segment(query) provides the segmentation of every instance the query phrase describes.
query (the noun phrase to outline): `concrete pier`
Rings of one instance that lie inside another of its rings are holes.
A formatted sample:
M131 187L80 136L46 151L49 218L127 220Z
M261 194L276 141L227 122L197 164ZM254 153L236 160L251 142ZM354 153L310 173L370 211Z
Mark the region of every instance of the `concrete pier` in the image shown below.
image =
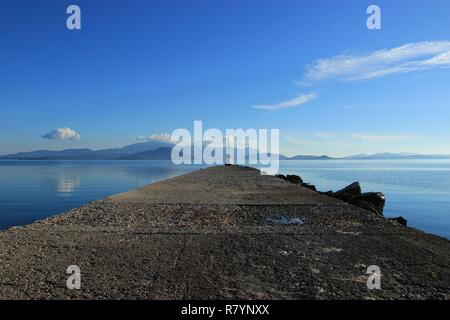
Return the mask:
M450 299L450 241L403 226L359 208L271 176L263 176L256 170L242 167L228 166L208 168L104 199L27 226L13 228L0 232L0 298L5 299ZM65 271L69 265L78 265L81 271L81 289L68 290L66 283L69 276ZM381 289L369 289L367 269L373 264L381 269Z

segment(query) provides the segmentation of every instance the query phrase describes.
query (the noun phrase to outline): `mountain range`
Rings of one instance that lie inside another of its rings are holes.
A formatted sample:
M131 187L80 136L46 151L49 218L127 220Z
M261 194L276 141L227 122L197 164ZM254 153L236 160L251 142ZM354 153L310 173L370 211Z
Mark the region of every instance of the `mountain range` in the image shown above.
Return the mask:
M133 144L120 148L114 148L98 150L86 149L67 149L58 151L46 150L40 150L28 152L23 152L0 156L0 159L31 160L171 160L171 152L174 144L153 140ZM338 158L325 155L316 156L314 155L302 155L290 156L280 155L280 160L320 160L353 159L357 160L368 159L378 160L405 159L450 159L450 155L425 154L409 153L378 153L370 155L362 154Z
M167 154L167 150L171 151L173 145L169 143L151 140L149 141L132 144L121 148L115 148L98 150L86 149L67 149L59 151L44 150L40 150L28 152L22 152L8 155L0 156L0 159L13 159L44 160L111 160L137 157L142 153L144 154L149 151L154 151L156 157L158 158L156 150L162 149L162 152ZM170 153L169 151L167 159L170 159Z

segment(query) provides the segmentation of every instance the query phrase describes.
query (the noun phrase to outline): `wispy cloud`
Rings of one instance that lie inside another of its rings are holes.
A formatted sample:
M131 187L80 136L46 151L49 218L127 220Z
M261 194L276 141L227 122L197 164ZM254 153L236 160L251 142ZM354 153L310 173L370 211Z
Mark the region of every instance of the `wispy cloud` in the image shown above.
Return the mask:
M320 59L315 61L306 67L305 79L315 81L333 79L348 81L372 79L389 75L406 73L425 70L450 67L450 41L427 41L407 44L395 48L385 49L357 55L352 55L346 54L324 59Z
M147 136L139 136L135 139L138 141L156 141L170 143L174 143L174 141L172 139L170 134L166 133L160 133L158 134L154 134Z
M45 139L56 140L80 140L81 136L74 130L66 127L64 128L58 128L51 131L41 136L41 137Z
M253 108L257 109L268 110L272 110L270 111L289 108L296 107L311 101L317 98L317 94L313 93L309 93L311 94L306 94L302 95L290 100L274 104L262 105L254 105Z
M352 134L352 138L366 142L384 143L395 142L405 141L409 140L413 140L417 138L417 137L407 135L395 134L374 134L362 133L358 133L356 134Z

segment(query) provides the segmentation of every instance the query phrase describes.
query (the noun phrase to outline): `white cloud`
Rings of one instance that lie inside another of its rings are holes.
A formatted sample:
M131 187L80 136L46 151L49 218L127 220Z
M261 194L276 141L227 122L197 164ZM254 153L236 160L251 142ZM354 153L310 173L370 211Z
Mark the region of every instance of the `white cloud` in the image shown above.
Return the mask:
M45 139L56 140L80 140L81 136L74 130L69 128L57 128L41 136L41 137Z
M307 66L305 76L306 80L325 80L329 79L348 80L364 80L381 77L394 74L398 74L440 68L450 67L450 41L426 41L421 42L406 44L402 46L390 49L385 49L358 55L350 55L346 54L324 59L320 59Z
M383 143L395 142L411 140L415 139L415 137L406 135L394 134L372 134L362 133L358 133L356 134L352 134L352 138L366 142Z
M252 107L256 109L271 110L276 110L294 107L304 104L313 100L317 97L317 94L313 93L309 93L311 94L305 94L297 97L288 101L286 101L274 104L268 105L256 105Z
M165 133L160 133L158 134L153 134L149 136L138 136L137 139L139 141L156 141L170 143L174 143L174 142L171 138L171 134Z

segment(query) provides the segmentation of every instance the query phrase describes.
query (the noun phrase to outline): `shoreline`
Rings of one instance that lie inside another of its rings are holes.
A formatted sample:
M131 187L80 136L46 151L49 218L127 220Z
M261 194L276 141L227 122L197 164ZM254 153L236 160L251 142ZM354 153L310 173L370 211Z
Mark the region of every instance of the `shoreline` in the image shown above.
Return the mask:
M318 193L275 177L260 175L256 169L231 166L203 169L102 199L31 224L0 231L0 273L5 277L0 286L0 298L8 299L237 299L450 299L449 240L406 227L348 203ZM371 265L379 265L382 273L382 290L369 290L366 285L366 268ZM83 277L81 290L70 290L65 286L67 279L66 268L71 265L79 265Z

